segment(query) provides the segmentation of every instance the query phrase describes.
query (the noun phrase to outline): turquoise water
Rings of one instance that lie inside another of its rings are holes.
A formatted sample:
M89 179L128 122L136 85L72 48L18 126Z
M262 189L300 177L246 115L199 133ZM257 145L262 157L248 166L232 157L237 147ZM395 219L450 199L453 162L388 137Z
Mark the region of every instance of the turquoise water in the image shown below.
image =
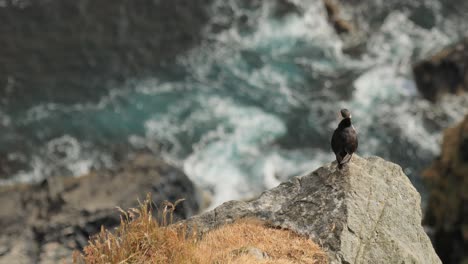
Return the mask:
M85 174L90 170L114 166L121 156L144 150L162 154L165 159L181 167L194 182L214 195L212 207L227 200L247 198L292 176L302 174L334 159L329 146L330 136L338 121L338 109L345 107L350 109L360 137L359 155L378 155L400 164L416 185L420 187L419 173L438 153L441 128L462 118L466 108L465 101L453 98L435 108L420 98L411 75L411 63L458 39L458 32L449 19L435 18L434 27L428 28L413 21L409 12L398 10L386 12L373 26L360 56L351 56L342 51L349 40L340 38L326 20L321 2L300 3L303 12L280 18L271 15L271 5L265 3L255 10L244 9L231 2L215 1L212 8L212 24L226 18L217 10L229 6L235 14L247 16L252 23L246 28L234 23L224 31L213 33L207 24L203 43L180 55L175 62L147 79L128 79L124 85L112 88L109 93L98 100L73 104L39 103L31 108L2 113L1 121L6 132L2 140L3 151L9 151L8 159L28 162L28 167L0 180L0 184L19 182L38 181L50 175L75 176ZM440 5L427 6L433 14L438 14Z

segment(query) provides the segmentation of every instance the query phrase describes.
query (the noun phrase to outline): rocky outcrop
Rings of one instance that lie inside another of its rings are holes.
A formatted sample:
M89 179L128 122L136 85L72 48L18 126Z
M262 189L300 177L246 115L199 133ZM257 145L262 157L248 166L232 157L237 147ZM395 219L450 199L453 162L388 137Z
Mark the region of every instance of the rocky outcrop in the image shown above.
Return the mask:
M434 244L436 250L444 263L452 264L464 263L468 263L468 151L468 114L462 122L454 127L445 130L443 140L441 154L423 174L425 180L428 185L429 193L428 205L425 217L425 224L432 228Z
M113 170L97 172L78 178L67 178L61 177L51 178L37 185L31 186L18 186L0 189L0 198L2 209L0 213L0 225L2 229L0 237L0 263L58 263L63 258L70 259L72 250L83 248L87 243L89 236L99 232L101 226L112 228L120 223L120 213L115 206L125 209L137 206L137 200L143 201L147 193L151 193L155 205L159 206L164 200L173 201L182 198L187 199L176 208L175 216L179 218L186 218L198 212L199 208L197 193L193 185L183 172L158 159L148 155L139 155L134 159Z
M441 263L421 225L420 196L400 167L377 157L363 158L354 155L351 163L343 170L337 170L335 162L304 176L295 178L263 193L259 198L249 202L230 201L213 210L189 219L186 223L202 233L239 218L254 217L268 221L273 225L289 229L307 236L327 250L332 263L419 263L424 264Z
M418 88L421 94L427 99L435 103L439 98L445 94L461 94L468 91L468 39L465 40L455 45L446 48L433 56L414 65L413 68L414 77Z

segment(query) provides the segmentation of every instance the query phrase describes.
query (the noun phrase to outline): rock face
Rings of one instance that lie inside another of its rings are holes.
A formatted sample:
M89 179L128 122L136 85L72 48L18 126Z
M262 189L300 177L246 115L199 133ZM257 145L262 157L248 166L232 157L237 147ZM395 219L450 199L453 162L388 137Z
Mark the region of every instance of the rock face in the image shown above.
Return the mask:
M428 183L429 191L429 198L427 211L425 217L425 224L429 226L433 229L433 236L435 248L444 263L468 263L468 144L468 114L462 122L454 127L447 129L444 133L442 148L440 156L434 161L430 168L423 172L424 179Z
M230 201L211 211L189 219L186 223L203 233L220 225L231 222L238 218L255 217L268 221L273 225L289 229L309 237L328 251L332 263L441 263L421 225L420 196L400 167L377 157L362 158L355 155L348 167L343 170L337 170L335 162L304 176L295 178L263 193L258 199L248 202Z
M413 68L414 77L418 88L422 95L427 99L433 102L437 101L442 96L445 94L460 94L468 91L468 39L466 39L459 44L449 47L448 47L430 58L422 61L414 65Z
M165 200L174 201L180 198L187 199L175 210L175 216L179 218L186 218L195 214L199 211L198 199L194 186L183 172L160 160L147 155L139 155L135 159L124 164L114 170L93 173L79 178L51 178L35 186L17 186L4 189L0 189L0 200L2 208L0 212L0 225L2 229L0 236L0 263L59 263L62 258L71 259L73 249L81 249L86 245L89 236L99 232L101 225L110 228L120 223L120 213L115 206L125 209L137 206L137 199L143 201L147 193L151 193L154 203L158 206Z

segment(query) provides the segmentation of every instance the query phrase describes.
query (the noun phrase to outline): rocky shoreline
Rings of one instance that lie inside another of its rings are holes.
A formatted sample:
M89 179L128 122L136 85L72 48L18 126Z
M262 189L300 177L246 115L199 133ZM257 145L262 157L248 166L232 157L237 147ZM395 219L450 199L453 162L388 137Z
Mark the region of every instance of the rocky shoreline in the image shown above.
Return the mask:
M173 201L182 198L186 200L178 206L174 212L176 219L183 219L191 216L199 212L202 202L198 192L193 184L182 171L155 157L145 154L141 154L111 170L93 172L88 175L78 178L52 177L36 185L25 185L10 187L4 187L0 189L0 199L2 206L0 213L0 223L2 230L0 237L0 263L56 263L63 259L71 260L72 251L76 249L81 250L88 242L89 236L99 232L101 226L111 228L120 224L120 213L116 206L126 209L138 206L137 200L143 201L146 195L151 194L155 206L160 206L164 200Z

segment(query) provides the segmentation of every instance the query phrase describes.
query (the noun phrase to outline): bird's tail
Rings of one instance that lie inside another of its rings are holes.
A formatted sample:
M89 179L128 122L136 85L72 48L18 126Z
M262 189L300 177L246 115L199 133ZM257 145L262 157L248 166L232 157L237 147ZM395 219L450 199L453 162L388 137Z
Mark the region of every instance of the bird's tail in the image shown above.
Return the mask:
M338 167L341 169L343 166L345 164L349 162L352 156L352 154L348 154L348 152L338 163Z

